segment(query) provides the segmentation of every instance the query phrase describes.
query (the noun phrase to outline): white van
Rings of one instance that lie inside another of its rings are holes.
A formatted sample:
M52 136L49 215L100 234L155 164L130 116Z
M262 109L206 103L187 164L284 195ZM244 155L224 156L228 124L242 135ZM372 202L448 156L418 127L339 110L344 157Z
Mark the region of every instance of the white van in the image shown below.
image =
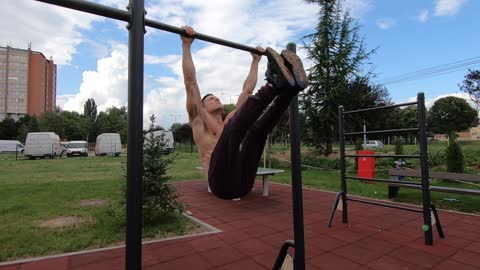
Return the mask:
M114 156L112 155L118 156L120 155L122 147L121 143L120 134L116 133L103 133L99 135L98 135L96 140L95 151L95 155L98 156L106 156L104 155Z
M19 153L23 153L24 151L24 145L20 142L17 140L0 140L0 153L15 153L15 152Z
M59 136L53 132L34 132L32 133L28 133L27 135L24 154L31 159L39 157L48 157L52 158L56 156L62 156L62 149Z
M67 157L80 156L88 156L88 145L86 141L71 141L67 144L66 145L66 153Z
M174 147L174 139L172 131L171 131L157 130L159 131L154 131L153 134L156 137L163 139L162 144L163 142L164 146L163 151L168 154L174 152L175 148Z

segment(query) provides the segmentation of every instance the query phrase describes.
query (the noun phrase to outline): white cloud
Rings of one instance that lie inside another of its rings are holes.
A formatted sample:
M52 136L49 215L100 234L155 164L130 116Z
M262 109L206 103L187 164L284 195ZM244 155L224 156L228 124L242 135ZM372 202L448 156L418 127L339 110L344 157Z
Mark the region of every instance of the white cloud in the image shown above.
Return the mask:
M417 17L418 20L423 23L428 21L429 17L429 11L425 9L421 11Z
M68 96L67 100L62 107L62 109L72 111L83 112L83 106L87 99L94 98L99 111L103 111L112 106L120 107L126 105L127 101L128 62L128 47L122 44L114 44L110 56L97 60L97 71L87 71L83 72L83 80L78 93L72 96Z
M72 59L73 55L77 53L77 46L83 41L84 37L80 31L83 30L91 30L92 22L103 20L103 18L54 6L29 0L18 0L13 3L6 4L0 11L0 42L1 46L10 45L13 47L27 49L30 42L32 45L32 50L39 51L43 53L47 58L52 56L55 62L60 65L69 64Z
M435 7L434 15L437 16L452 16L457 14L463 4L466 3L466 0L437 0Z
M425 105L428 109L432 107L435 102L436 101L442 98L448 97L451 96L460 98L465 99L470 106L475 109L476 107L475 103L469 98L468 94L464 93L446 93L448 94L443 94L433 97L426 97L425 101ZM408 102L411 102L416 101L416 97L412 97L408 99Z
M344 0L344 4L343 2L344 8L345 8L349 10L352 17L358 18L362 18L369 11L373 8L373 0Z
M383 19L378 19L376 22L377 27L384 30L392 28L396 23L395 20L394 20L390 18L381 18Z

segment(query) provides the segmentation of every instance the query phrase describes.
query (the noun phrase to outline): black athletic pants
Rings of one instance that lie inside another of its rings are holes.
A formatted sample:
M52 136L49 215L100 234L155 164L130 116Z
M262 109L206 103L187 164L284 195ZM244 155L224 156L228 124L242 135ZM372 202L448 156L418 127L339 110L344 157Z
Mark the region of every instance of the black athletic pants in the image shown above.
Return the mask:
M223 199L231 199L241 197L249 193L253 187L258 166L266 141L267 136L279 121L281 117L288 107L294 95L291 90L281 90L273 88L269 83L258 90L256 94L249 97L243 105L225 126L211 157L208 179L211 191L217 196ZM265 112L265 110L270 103L271 105Z

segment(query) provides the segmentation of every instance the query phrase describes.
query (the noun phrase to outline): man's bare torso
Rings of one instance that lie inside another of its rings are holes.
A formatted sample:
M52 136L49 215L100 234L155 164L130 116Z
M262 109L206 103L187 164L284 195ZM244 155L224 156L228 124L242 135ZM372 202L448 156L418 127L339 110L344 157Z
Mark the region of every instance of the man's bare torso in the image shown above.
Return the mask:
M223 131L223 127L226 122L220 123L212 123L206 119L203 125L196 125L192 124L193 137L198 149L200 159L204 172L205 177L208 178L209 167L212 153Z

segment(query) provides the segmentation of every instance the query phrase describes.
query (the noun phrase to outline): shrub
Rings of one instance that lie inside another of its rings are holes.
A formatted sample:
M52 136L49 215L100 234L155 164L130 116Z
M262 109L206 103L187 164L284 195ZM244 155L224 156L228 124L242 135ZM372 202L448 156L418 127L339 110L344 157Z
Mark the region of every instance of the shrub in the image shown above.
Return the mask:
M168 165L172 162L172 157L168 158L165 156L162 150L163 145L162 138L155 137L151 131L146 137L144 147L143 169L144 173L143 180L143 184L142 217L144 225L149 225L156 222L164 217L174 215L183 211L183 205L177 201L178 196L174 187L169 182L170 178L167 174ZM125 222L124 215L119 208L109 208L107 213L120 223ZM121 189L123 196L122 202L125 206L126 198L126 185L123 185ZM150 116L150 127L152 131L155 126L155 115Z
M454 136L450 136L449 143L449 145L446 150L447 162L447 170L448 172L452 172L463 173L464 171L465 164L464 163L464 156L462 150L460 146L456 141Z
M354 148L357 154L359 150L363 150L363 142L361 138L357 138L355 142L355 146ZM355 160L354 170L357 170L358 168L358 158L353 159Z
M325 169L340 170L341 165L340 160L339 158L333 159L319 157L303 156L302 159L302 163L306 165L318 168Z

